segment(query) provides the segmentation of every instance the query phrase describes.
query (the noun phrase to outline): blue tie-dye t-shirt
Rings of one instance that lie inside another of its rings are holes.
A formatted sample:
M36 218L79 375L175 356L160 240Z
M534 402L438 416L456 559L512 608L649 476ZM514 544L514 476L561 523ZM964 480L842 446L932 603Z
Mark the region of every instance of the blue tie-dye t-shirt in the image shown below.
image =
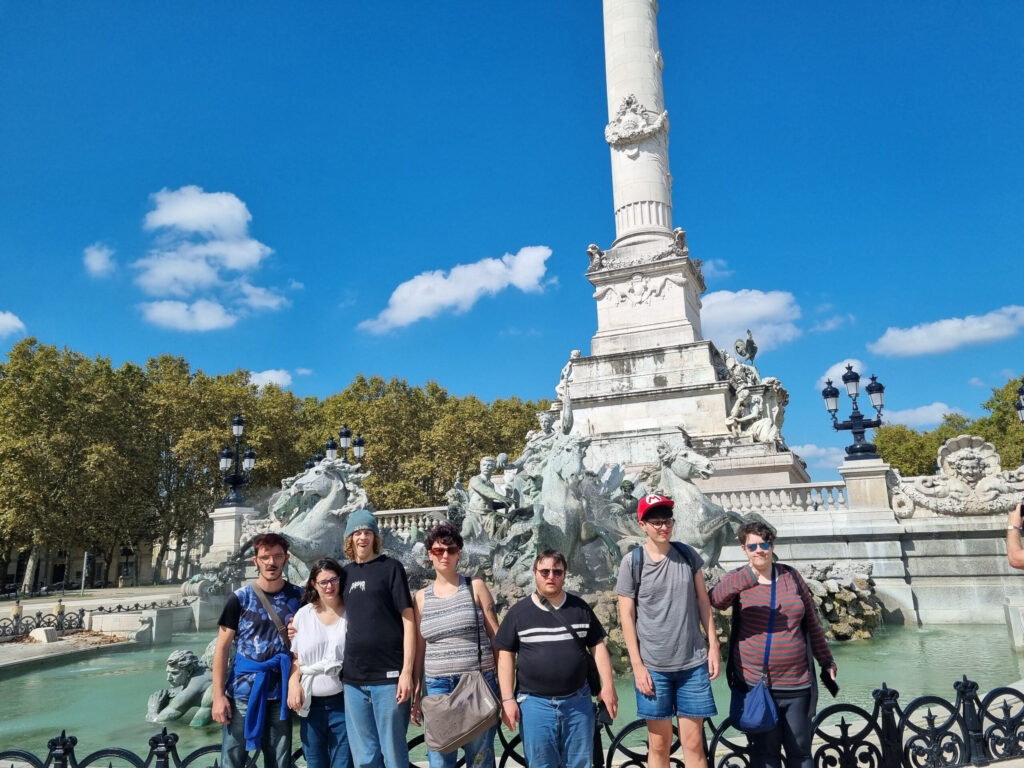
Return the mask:
M236 652L256 661L266 661L287 649L274 624L251 586L247 585L236 591L229 597L219 620L219 625L235 631ZM301 606L303 590L295 585L287 583L277 593L265 593L285 625ZM237 700L248 700L253 682L253 674L233 674L227 685L226 695ZM268 700L279 700L282 695L282 686L279 672L275 670L268 674Z

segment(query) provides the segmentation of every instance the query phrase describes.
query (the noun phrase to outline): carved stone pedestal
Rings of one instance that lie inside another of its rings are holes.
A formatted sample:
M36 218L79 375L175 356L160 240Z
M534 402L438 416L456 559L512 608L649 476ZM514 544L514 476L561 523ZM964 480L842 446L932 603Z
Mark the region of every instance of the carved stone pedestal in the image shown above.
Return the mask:
M254 514L255 510L248 506L223 506L214 508L208 515L213 522L213 542L209 551L202 559L201 564L205 567L210 567L218 565L237 550L242 532L242 521L245 516Z
M886 479L890 466L880 458L876 459L847 460L837 468L845 482L851 510L865 509L864 510L890 509L888 490Z

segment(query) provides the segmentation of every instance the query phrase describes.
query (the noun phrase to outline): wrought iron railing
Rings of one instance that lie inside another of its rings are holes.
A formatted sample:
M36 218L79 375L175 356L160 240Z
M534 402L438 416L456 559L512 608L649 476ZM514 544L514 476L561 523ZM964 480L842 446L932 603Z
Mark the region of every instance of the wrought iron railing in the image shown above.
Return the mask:
M968 765L984 766L994 762L1024 757L1024 693L1012 688L995 688L979 699L977 684L965 677L954 684L955 699L951 701L932 695L917 697L904 708L899 705L899 692L884 685L873 692L872 710L841 702L823 708L812 721L815 733L812 752L815 768L955 768ZM34 768L107 768L114 765L135 768L217 768L221 745L211 744L181 756L177 752L178 736L165 730L149 739L149 754L141 755L122 748L106 747L79 759L75 754L78 739L64 733L48 742L48 753L43 757L21 749L0 750L0 765ZM594 735L594 768L642 768L646 763L646 722L638 719L617 731L606 725ZM705 720L705 744L710 768L744 768L751 764L751 749L746 737L733 729L727 716L717 725ZM501 746L498 768L526 766L520 736L499 731ZM677 739L672 750L674 768L683 767ZM255 768L262 763L258 752L251 754L246 768ZM421 733L408 742L411 750L423 746ZM302 759L301 748L293 754L293 763Z
M20 616L0 618L0 638L26 635L36 628L50 627L61 633L75 632L85 628L85 609L79 609L78 611L49 613L45 614L38 610L34 615L24 614Z

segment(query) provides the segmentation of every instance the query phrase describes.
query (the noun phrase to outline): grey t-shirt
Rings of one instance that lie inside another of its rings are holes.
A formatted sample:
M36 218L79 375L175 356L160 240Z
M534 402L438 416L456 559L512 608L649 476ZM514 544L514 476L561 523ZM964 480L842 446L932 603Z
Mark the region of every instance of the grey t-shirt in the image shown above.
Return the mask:
M671 546L667 555L659 562L653 562L642 544L643 559L640 589L637 608L637 632L641 659L646 667L663 673L689 669L707 661L707 646L700 627L700 617L691 567L675 547ZM635 589L632 573L632 551L621 560L616 586L617 594L633 598ZM702 568L704 560L693 550L694 561Z

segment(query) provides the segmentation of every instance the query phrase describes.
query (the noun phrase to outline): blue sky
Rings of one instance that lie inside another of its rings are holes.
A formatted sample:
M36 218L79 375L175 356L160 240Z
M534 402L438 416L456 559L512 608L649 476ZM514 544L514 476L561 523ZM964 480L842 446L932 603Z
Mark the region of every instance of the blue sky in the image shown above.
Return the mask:
M438 381L454 393L548 398L571 348L587 350L597 322L584 249L613 240L600 2L587 2L157 3L17 3L0 0L0 344L8 346L24 335L121 362L170 352L213 374L243 367L286 383L299 395L328 396L360 373ZM889 412L914 426L932 426L945 409L977 415L989 389L1022 372L1024 318L1019 225L1024 219L1024 157L1021 152L1024 17L1017 3L717 4L662 0L659 18L674 189L674 224L686 228L692 256L705 260L705 322L709 337L726 347L748 325L761 347L760 372L780 377L792 396L783 434L808 457L814 477L828 479L848 436L833 434L819 394L822 374L848 357L886 383Z

